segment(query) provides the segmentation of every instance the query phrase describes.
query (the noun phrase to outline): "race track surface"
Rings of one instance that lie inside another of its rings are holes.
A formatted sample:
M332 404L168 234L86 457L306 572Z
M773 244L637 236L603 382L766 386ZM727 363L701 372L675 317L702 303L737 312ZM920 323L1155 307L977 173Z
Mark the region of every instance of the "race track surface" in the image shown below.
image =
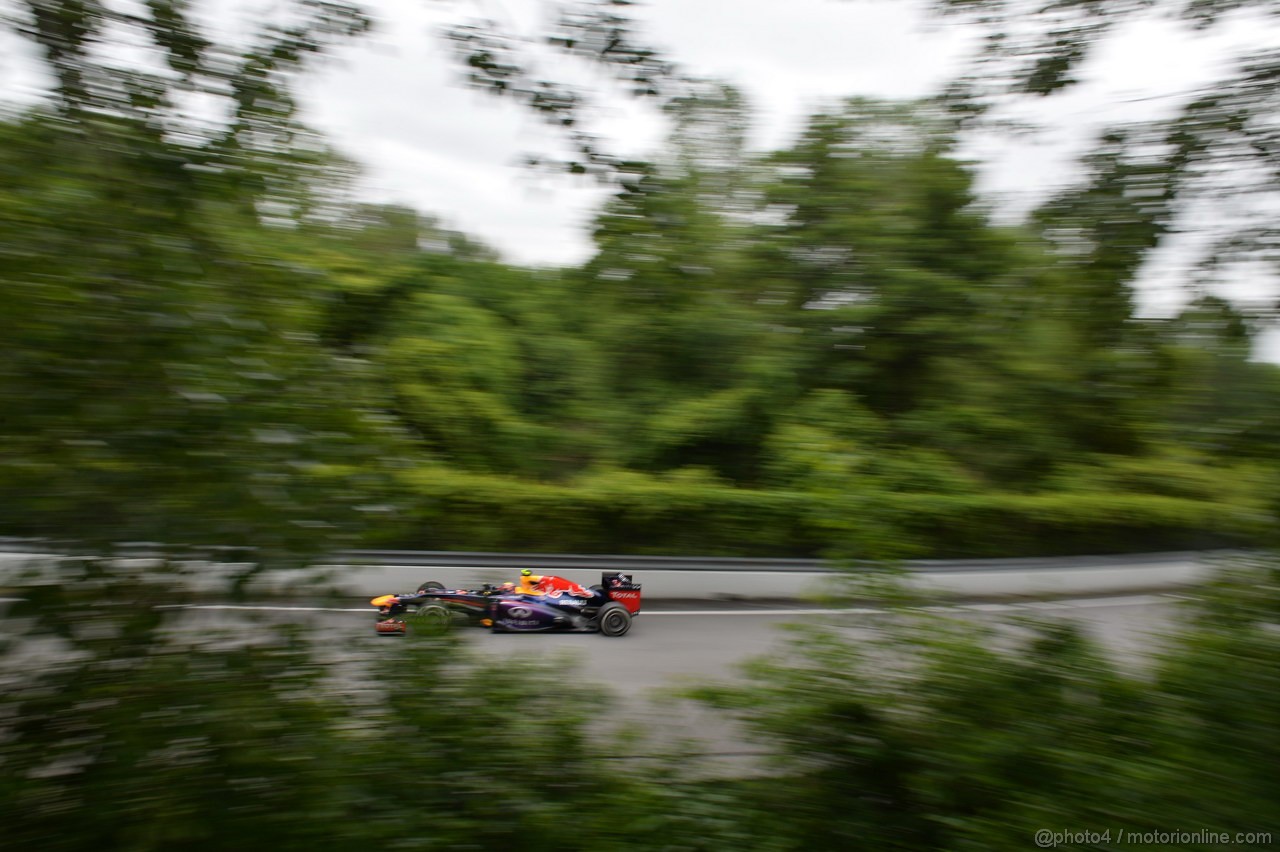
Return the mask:
M736 607L691 603L645 608L628 635L617 639L588 634L493 634L484 629L463 628L459 631L468 649L504 660L553 659L585 680L604 685L615 697L615 720L630 720L652 738L657 749L674 747L707 763L708 771L741 771L763 748L747 740L734 722L711 710L674 696L683 687L735 680L742 662L784 648L790 634L782 627L798 621L817 621L847 631L850 636L869 635L886 615L880 610L864 607L838 610L814 607ZM1077 620L1125 665L1140 666L1147 655L1161 648L1161 636L1175 627L1180 616L1180 596L1168 593L1118 597L1004 604L986 603L928 607L918 611L926 619L958 618L1005 625L1025 616ZM256 620L302 622L333 655L358 657L404 639L374 635L375 611L355 600L352 605L278 606L205 606L191 609L183 620L190 624L223 627Z

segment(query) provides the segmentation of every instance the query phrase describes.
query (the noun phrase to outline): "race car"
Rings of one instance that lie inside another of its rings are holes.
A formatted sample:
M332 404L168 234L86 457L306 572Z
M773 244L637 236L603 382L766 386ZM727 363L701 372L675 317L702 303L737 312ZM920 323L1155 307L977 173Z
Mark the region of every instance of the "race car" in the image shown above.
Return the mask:
M415 593L383 595L370 600L380 616L374 630L381 635L402 635L408 631L408 620L427 630L441 630L455 623L468 623L488 627L494 632L590 632L613 637L625 635L630 629L633 617L640 612L642 587L627 573L605 572L600 585L585 588L568 581L546 584L552 590L538 594L525 593L512 583L501 587L487 585L479 589L448 589L434 581L423 583Z

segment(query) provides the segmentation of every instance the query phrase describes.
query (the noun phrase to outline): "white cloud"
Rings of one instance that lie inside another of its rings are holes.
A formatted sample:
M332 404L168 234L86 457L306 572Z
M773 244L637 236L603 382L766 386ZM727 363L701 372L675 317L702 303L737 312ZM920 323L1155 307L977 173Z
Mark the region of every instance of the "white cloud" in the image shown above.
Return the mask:
M785 4L766 0L666 0L641 7L658 43L671 46L671 53L699 73L722 77L742 87L760 110L761 120L756 139L763 147L783 146L808 114L828 102L855 95L908 99L930 94L954 71L972 36L956 27L929 22L921 3L910 0L867 2L831 2L827 0L791 0Z
M603 197L601 190L565 179L541 180L517 164L523 153L558 150L560 139L516 106L465 89L435 29L450 18L439 10L397 0L381 0L375 5L379 27L372 37L342 50L337 60L304 84L308 117L368 171L364 186L373 197L403 201L438 215L499 248L511 261L552 264L580 262L591 253L586 227ZM751 142L760 149L785 145L811 111L846 96L915 97L927 94L950 74L968 38L956 28L928 26L917 2L840 3L829 0L735 0L660 0L636 9L653 41L694 73L727 80L742 88L759 113ZM665 130L662 121L639 104L619 98L603 100L592 129L605 136L616 151L641 156L655 151ZM530 0L508 0L501 5L505 22L534 33L540 5ZM573 80L596 79L591 72L546 55L542 68Z

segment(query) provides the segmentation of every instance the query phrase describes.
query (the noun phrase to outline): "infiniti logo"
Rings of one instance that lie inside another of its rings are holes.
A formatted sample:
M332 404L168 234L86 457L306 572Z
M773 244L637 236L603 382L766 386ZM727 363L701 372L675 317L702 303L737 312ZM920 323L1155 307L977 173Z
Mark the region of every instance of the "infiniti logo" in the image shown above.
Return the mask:
M525 618L532 615L532 611L523 607L517 606L509 609L508 614L514 618Z

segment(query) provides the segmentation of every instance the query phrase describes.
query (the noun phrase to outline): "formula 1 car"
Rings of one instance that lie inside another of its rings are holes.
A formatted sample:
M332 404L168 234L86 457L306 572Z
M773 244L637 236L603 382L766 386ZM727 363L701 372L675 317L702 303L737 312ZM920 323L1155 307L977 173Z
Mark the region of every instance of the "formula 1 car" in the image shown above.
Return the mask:
M439 631L459 622L490 627L493 632L591 632L613 637L626 635L641 607L641 585L634 583L631 575L615 572L605 572L600 585L586 589L571 583L565 584L573 589L557 589L543 594L529 594L514 588L485 586L480 589L446 589L441 583L430 581L422 584L416 593L384 595L370 600L380 614L374 630L381 635L401 635L407 632L409 619L422 629Z

